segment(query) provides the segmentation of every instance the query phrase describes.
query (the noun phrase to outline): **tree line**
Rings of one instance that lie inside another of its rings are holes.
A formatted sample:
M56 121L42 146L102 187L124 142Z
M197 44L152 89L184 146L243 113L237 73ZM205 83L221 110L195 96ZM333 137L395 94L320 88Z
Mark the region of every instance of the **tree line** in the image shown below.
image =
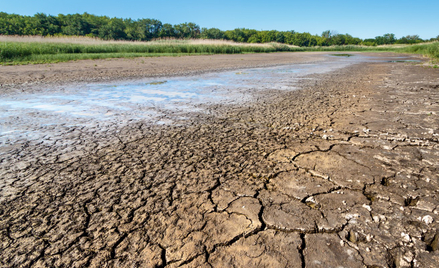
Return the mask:
M187 39L191 38L231 40L236 42L259 43L275 42L304 47L342 45L363 45L372 46L388 44L412 44L430 41L439 40L439 36L428 40L423 40L417 35L410 35L397 39L394 34L386 34L365 40L346 34L341 34L331 31L325 31L320 35L313 35L309 33L301 33L293 31L260 31L252 29L239 28L225 31L215 28L202 28L192 21L173 25L154 19L141 19L135 20L131 19L113 18L105 16L98 16L86 13L53 16L42 13L38 13L33 16L25 16L0 12L0 35L30 35L53 36L84 36L100 38L106 40L118 40L147 41L160 38L168 38Z

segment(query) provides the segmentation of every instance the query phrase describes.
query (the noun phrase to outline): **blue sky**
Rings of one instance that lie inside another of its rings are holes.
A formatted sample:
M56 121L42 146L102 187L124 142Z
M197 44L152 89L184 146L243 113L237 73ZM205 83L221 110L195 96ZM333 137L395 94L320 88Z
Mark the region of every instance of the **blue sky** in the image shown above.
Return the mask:
M176 24L184 22L194 22L203 27L209 28L214 27L226 30L237 28L248 28L260 30L292 30L314 34L320 34L325 30L332 30L342 34L347 33L360 38L370 38L387 33L393 33L399 38L406 35L417 34L424 39L439 36L439 0L362 0L358 1L338 0L311 0L307 1L285 0L198 0L122 0L79 0L71 1L49 0L0 0L0 11L25 15L33 15L38 12L54 15L86 12L91 14L133 19L144 18L154 18L166 23Z

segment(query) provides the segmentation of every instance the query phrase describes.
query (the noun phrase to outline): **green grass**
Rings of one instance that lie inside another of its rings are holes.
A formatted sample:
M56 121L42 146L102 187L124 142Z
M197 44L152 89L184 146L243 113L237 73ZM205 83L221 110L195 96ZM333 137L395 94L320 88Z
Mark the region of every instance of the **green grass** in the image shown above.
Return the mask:
M15 64L27 64L44 63L63 62L75 60L90 59L121 58L144 57L172 56L218 54L264 53L278 52L289 51L287 52L312 51L345 52L353 51L366 52L383 52L387 51L391 52L410 53L422 54L430 57L435 60L439 60L439 42L427 44L416 45L401 47L394 47L390 46L380 47L348 46L318 47L296 47L279 44L253 46L238 44L191 44L179 42L160 44L155 43L151 44L116 44L112 43L104 44L84 44L62 43L22 42L8 42L0 42L0 64L6 65ZM350 54L337 54L337 56L346 56Z
M363 46L344 46L322 47L303 47L292 49L292 51L321 51L336 52L334 51L347 52L351 51L354 52L394 52L398 53L421 54L431 58L435 62L439 62L439 42L435 42L433 43L421 44L409 45L400 47L396 46L367 47ZM332 54L335 56L346 56L350 54Z
M54 63L72 61L78 60L95 59L125 58L146 57L156 57L169 56L173 57L180 56L187 56L195 54L183 53L94 53L72 54L54 54L32 55L21 58L14 58L14 60L9 60L1 63L4 65L30 64L37 64ZM196 55L202 55L206 54L209 55L209 53L199 53Z
M158 81L147 83L145 84L148 85L159 85L167 83L167 80L163 80L165 81Z
M176 44L159 44L149 45L127 44L80 44L58 43L35 43L13 42L4 42L0 44L0 63L5 64L46 63L85 59L97 59L110 58L133 57L166 56L188 55L195 54L226 54L249 53L264 53L280 51L288 51L288 46L256 46L222 45L208 45L186 44L174 43Z
M430 57L433 61L434 62L439 62L439 42L436 42L428 44L424 44L414 45L405 47L400 51L405 53L420 54Z
M331 56L346 57L350 57L354 55L350 54L331 54Z

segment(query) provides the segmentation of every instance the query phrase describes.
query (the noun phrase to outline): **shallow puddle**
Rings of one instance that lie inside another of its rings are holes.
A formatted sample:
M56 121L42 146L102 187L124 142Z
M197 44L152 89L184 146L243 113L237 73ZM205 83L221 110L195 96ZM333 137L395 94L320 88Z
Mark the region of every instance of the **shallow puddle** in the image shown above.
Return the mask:
M419 63L423 61L420 60L391 60L386 62L397 63Z

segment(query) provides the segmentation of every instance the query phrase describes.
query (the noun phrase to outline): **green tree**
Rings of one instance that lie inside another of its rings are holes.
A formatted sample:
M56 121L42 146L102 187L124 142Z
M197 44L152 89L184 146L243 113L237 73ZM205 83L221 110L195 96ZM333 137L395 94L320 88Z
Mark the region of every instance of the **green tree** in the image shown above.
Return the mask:
M36 14L35 14L33 19L34 21L34 26L37 31L39 35L52 35L56 34L60 32L60 24L58 18L55 17L50 15L48 17L46 14L42 13L38 13Z
M295 42L296 38L296 34L295 31L291 30L291 31L284 32L284 43L291 45L294 45L296 41Z
M359 38L355 38L352 36L348 34L345 34L346 38L346 43L344 44L349 45L359 45L361 43L361 39Z
M200 27L196 24L191 22L189 23L183 23L175 25L174 26L176 37L181 38L195 38L199 37L200 33Z
M225 35L226 39L235 41L236 42L246 42L246 38L244 33L241 29L237 28L238 29L231 30L227 30L225 33Z
M284 43L285 41L285 36L283 32L277 32L276 35L276 39L275 41L279 43Z
M364 39L361 43L362 45L369 46L375 46L377 45L375 41L375 39L371 38L369 39Z
M141 40L141 37L138 30L138 22L131 19L127 19L124 21L125 25L125 30L126 38L130 40Z
M159 35L159 37L164 38L169 37L167 38L172 38L176 36L175 29L171 24L165 23L160 30Z
M399 38L396 43L403 44L413 44L423 42L423 40L418 36L420 35L409 35Z
M91 27L89 23L85 20L83 15L78 14L68 15L63 16L65 15L60 14L58 17L61 23L61 30L62 34L67 35L74 35L83 36L91 33Z
M276 40L276 35L277 31L271 30L273 31L259 31L258 34L260 37L260 39L261 43L265 43L272 42Z
M150 40L154 38L158 38L160 33L163 26L161 21L153 19L141 19L137 21L137 26L138 36L139 36L141 40Z
M390 44L394 44L396 41L395 34L391 33L387 33L386 35L385 33L383 37L386 39L386 43Z
M322 32L321 37L323 37L327 39L330 39L332 36L333 35L330 30L325 30L327 31Z
M99 37L103 39L109 40L114 39L112 40L117 40L126 39L125 26L124 21L121 19L117 18L114 18L110 19L108 24L102 26L99 31Z
M247 39L248 44L249 43L261 43L260 35L256 34L251 36Z
M201 29L200 38L207 39L224 39L225 37L225 36L224 32L217 28L213 28L207 29L208 28L203 28Z
M390 33L388 33L381 36L379 36L375 37L375 43L378 45L384 45L393 44L397 41L394 34Z

